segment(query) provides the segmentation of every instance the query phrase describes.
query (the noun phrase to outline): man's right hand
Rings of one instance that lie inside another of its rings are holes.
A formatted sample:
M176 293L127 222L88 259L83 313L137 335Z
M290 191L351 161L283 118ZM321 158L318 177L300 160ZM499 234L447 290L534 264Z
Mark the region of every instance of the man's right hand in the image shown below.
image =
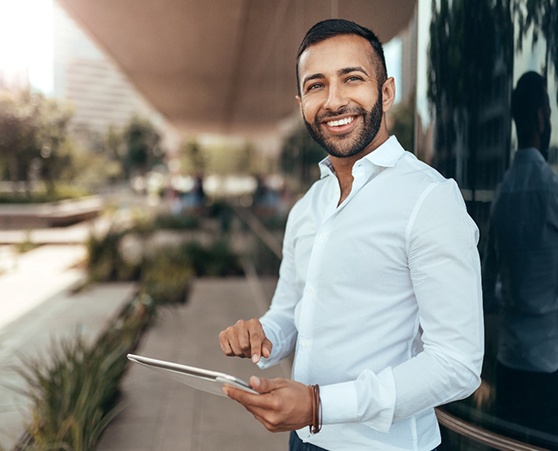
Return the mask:
M254 318L249 320L241 320L219 333L219 340L221 348L225 355L230 356L249 357L255 363L259 362L261 357L267 358L271 355L272 345L271 341L267 339L262 326L258 319Z

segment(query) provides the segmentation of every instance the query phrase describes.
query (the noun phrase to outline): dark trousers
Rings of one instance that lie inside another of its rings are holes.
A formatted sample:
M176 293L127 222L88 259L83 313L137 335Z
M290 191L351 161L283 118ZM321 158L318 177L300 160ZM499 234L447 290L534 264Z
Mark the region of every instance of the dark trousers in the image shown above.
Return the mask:
M308 443L304 443L298 436L295 431L290 432L289 445L289 451L328 451L324 449Z
M323 448L304 442L300 439L295 431L290 432L289 445L289 451L328 451Z

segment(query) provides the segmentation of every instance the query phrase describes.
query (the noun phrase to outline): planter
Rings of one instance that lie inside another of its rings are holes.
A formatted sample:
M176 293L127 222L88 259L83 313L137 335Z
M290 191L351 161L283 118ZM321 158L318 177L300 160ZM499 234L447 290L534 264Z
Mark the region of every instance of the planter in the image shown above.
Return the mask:
M38 204L0 204L0 229L23 229L38 228L61 227L67 226L97 217L103 209L103 199L99 196L90 196L79 199L70 199L61 201Z

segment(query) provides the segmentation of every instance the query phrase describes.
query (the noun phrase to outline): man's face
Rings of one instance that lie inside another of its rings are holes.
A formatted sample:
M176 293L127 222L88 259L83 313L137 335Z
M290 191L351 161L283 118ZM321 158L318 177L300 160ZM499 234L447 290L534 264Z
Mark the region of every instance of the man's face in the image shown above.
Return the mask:
M366 149L371 150L376 147L374 143L383 122L382 86L378 86L372 48L365 39L355 35L340 35L313 45L302 53L299 63L299 74L301 82L301 94L298 99L306 126L312 138L334 157L343 158L357 155Z

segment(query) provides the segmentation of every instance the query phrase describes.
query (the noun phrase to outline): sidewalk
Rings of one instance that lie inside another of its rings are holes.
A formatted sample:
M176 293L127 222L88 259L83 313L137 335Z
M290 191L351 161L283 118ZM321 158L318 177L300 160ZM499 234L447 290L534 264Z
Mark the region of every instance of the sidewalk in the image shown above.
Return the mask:
M138 365L131 365L124 379L122 401L123 411L111 424L105 432L98 447L97 451L158 451L167 450L177 451L251 450L282 451L288 449L288 433L274 434L269 432L240 405L229 399L197 391L163 374ZM218 343L218 332L238 320L260 315L268 304L276 280L267 280L261 285L251 278L197 279L186 305L159 309L157 323L147 331L135 353L230 373L247 380L253 373L266 377L289 377L290 365L286 363L262 372L247 359L225 357L221 352Z
M79 293L72 293L72 289L83 282L85 274L74 266L84 258L84 245L44 245L20 256L10 247L0 247L0 346L0 450L11 450L24 432L24 424L29 418L29 400L16 391L26 388L26 384L14 369L21 366L21 358L39 356L47 360L52 342L75 334L79 331L86 340L93 340L129 301L135 288L135 284L100 284Z

